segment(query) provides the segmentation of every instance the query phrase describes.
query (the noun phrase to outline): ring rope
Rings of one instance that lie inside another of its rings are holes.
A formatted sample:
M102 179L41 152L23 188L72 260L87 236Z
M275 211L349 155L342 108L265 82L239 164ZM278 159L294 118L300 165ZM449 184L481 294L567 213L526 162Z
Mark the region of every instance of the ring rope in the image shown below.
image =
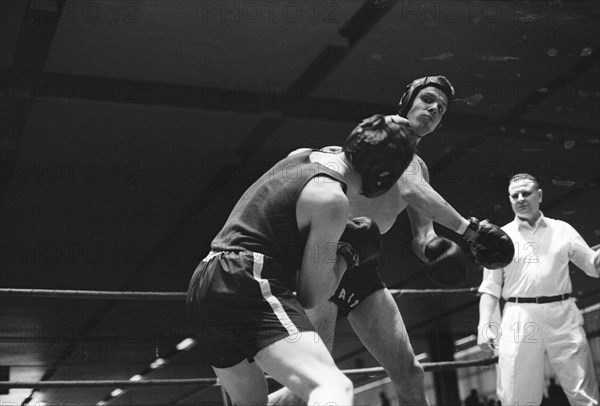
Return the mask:
M46 388L103 387L116 387L120 388L146 386L165 386L188 385L209 386L220 385L218 378L194 378L190 379L159 379L132 381L130 380L92 380L84 381L80 380L62 381L4 381L0 382L0 389L19 388L33 388L42 389ZM488 366L494 364L498 361L498 356L479 360L463 361L449 361L441 362L421 363L421 365L426 372L437 371L468 367L477 366ZM342 370L342 372L348 376L355 377L365 375L371 377L388 375L382 367L374 367L372 368Z
M393 296L412 295L437 296L441 295L454 294L478 294L478 287L471 287L467 288L447 289L388 289Z
M427 362L420 363L425 372L433 372L445 370L451 370L461 368L476 366L487 366L495 364L498 360L498 356L478 360L458 361ZM343 370L342 372L348 376L355 376L367 374L382 375L388 375L382 367L373 367L371 368L355 369Z
M0 288L0 293L4 295L15 296L24 296L48 298L62 298L85 299L102 299L125 300L185 300L186 296L186 292L144 292L122 291L106 291L84 290L60 290L38 289L28 289Z
M111 291L81 290L38 289L0 288L0 294L10 296L24 296L46 298L96 299L125 300L149 300L182 301L186 299L186 292L159 292ZM452 294L470 294L477 293L477 287L454 289L388 289L393 296L415 295L434 296Z

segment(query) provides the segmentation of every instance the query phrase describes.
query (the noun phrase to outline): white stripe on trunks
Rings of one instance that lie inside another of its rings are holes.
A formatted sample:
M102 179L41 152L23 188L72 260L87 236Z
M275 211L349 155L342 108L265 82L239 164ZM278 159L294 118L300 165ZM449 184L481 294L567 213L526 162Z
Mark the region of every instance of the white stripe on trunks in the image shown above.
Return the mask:
M263 296L270 306L280 322L286 329L290 335L295 335L299 334L299 329L294 325L285 311L281 303L272 293L270 287L269 282L261 277L264 260L263 254L257 253L253 253L254 260L253 265L253 274L254 278L259 284Z

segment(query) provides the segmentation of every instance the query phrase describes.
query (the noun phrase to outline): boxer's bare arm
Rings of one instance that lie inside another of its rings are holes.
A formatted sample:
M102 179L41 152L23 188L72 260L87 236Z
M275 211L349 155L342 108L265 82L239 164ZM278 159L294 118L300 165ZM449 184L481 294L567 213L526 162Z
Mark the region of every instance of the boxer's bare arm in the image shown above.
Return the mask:
M349 213L349 203L342 189L341 184L324 177L317 177L307 183L300 195L296 208L298 225L300 230L307 232L308 236L303 255L301 268L298 279L298 298L304 308L312 308L327 300L334 292L346 268L345 260L337 257L337 243L345 228Z
M434 229L432 220L426 217L410 206L408 206L407 211L410 221L413 238L412 243L412 248L417 257L424 262L428 262L424 252L426 244L438 236L437 235Z
M433 221L429 218L425 216L411 206L407 206L407 212L411 225L411 230L413 237L412 244L412 248L417 257L424 262L429 262L424 253L425 245L437 236L434 230ZM429 173L427 167L421 157L415 156L414 163L418 165L421 171L423 181L429 183Z
M436 191L432 188L428 182L429 176L426 164L417 155L405 173L399 180L400 191L402 199L410 205L415 210L424 216L454 231L459 234L463 234L469 225L469 221L463 217Z

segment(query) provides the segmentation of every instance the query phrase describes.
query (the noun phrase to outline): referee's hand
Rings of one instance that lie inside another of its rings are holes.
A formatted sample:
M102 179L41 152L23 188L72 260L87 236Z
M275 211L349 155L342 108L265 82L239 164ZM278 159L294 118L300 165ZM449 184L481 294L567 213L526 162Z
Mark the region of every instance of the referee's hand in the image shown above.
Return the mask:
M493 323L489 323L478 327L478 332L477 343L480 349L487 357L491 357L497 354L497 347L499 339L499 326Z
M493 340L489 340L486 342L480 343L479 346L482 353L488 357L491 357L495 355L496 348L496 344Z

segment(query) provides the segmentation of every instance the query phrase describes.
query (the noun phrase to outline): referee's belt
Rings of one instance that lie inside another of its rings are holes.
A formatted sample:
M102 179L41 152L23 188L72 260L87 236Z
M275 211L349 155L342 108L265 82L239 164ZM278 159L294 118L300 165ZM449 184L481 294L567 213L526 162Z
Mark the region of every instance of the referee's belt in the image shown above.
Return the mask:
M569 293L553 296L529 297L511 297L507 299L508 302L519 303L538 303L536 304L548 303L566 300L566 299L570 298L571 294Z

